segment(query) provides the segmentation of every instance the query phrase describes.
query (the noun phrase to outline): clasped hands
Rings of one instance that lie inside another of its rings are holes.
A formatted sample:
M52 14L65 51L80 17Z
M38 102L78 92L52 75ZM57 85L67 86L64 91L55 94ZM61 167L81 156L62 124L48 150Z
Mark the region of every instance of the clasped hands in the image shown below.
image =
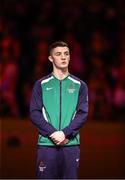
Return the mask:
M63 131L56 131L50 135L50 137L56 145L64 145L68 143L70 141L65 137L65 133L64 135Z

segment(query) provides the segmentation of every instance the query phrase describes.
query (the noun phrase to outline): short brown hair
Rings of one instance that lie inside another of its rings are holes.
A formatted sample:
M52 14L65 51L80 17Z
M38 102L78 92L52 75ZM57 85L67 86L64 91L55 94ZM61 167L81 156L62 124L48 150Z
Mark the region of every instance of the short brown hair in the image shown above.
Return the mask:
M52 50L57 47L65 47L69 48L68 44L62 41L56 41L50 45L49 48L49 52L50 54Z

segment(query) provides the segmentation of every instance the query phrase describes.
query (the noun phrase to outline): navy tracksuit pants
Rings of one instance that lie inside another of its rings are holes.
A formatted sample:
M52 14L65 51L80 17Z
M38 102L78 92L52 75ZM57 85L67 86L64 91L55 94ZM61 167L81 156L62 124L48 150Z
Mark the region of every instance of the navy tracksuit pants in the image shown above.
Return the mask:
M80 150L79 146L68 146L62 147L64 146L54 147L38 146L37 153L37 178L40 179L77 179L77 173L79 165L80 151Z

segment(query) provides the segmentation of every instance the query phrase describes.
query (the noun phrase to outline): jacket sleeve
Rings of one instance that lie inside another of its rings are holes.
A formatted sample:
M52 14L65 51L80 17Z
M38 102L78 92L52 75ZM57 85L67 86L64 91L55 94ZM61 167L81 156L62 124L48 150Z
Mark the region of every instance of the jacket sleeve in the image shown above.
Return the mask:
M86 84L82 82L81 81L81 85L79 93L78 101L76 109L76 113L73 119L68 126L63 129L62 130L67 138L71 138L75 136L79 131L81 127L82 127L85 122L87 118L88 112L88 88Z
M33 88L31 100L30 105L30 114L31 120L36 127L38 128L39 132L42 136L49 136L54 132L57 130L50 124L45 120L42 112L43 103L42 102L42 93L41 88L40 81L37 81L34 86Z

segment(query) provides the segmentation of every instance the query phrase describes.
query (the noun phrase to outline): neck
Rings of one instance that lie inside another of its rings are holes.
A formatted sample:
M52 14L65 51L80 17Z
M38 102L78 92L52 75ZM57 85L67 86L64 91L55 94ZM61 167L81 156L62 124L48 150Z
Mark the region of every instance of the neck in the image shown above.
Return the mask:
M69 74L68 69L62 69L64 70L60 69L54 69L53 72L54 76L58 79L61 80L65 79L68 75Z

